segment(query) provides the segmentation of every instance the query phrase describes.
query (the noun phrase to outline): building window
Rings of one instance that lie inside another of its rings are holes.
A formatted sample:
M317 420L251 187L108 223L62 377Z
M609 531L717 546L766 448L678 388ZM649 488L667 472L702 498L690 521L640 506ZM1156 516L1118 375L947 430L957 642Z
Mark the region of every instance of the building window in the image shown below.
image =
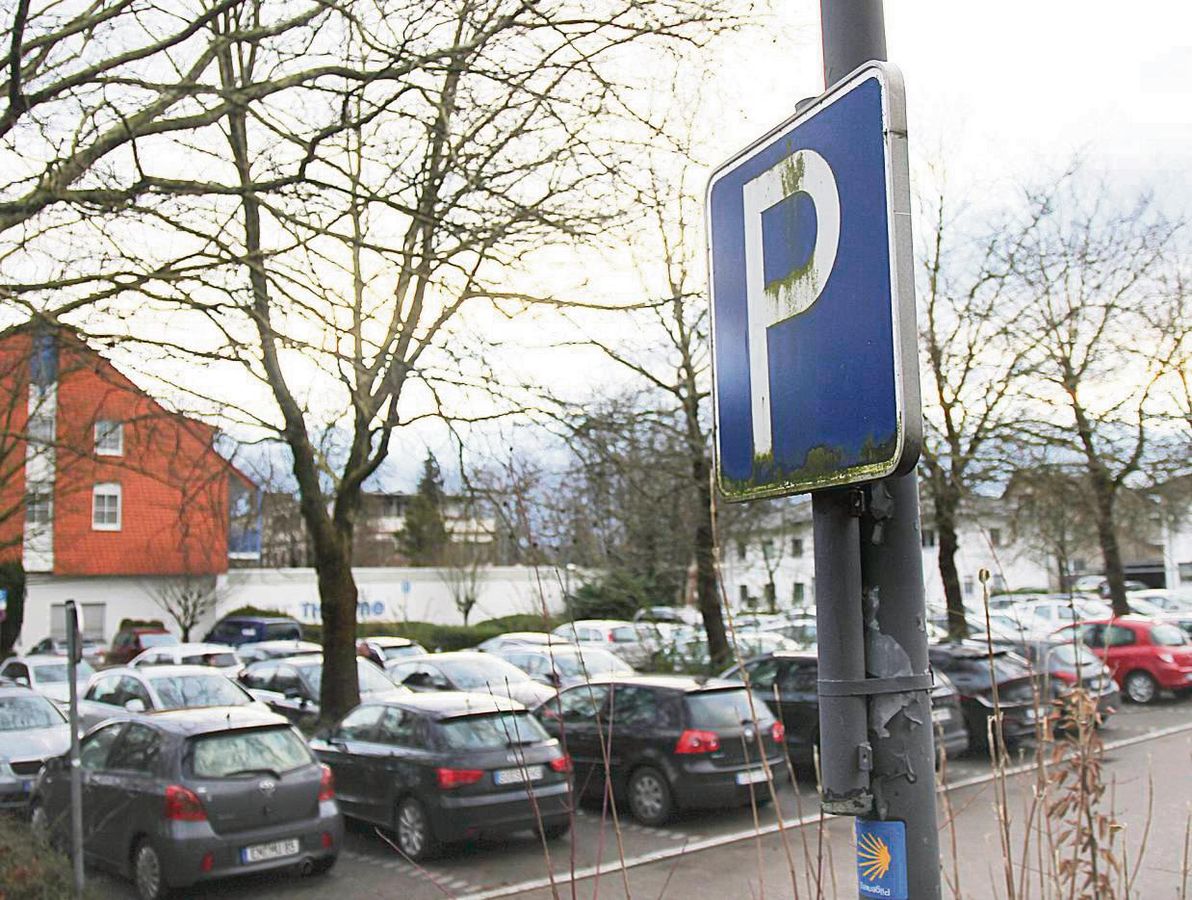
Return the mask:
M738 560L744 560L746 557L746 542L738 540L736 543L737 555Z
M792 539L792 555L795 557L802 557L804 554L804 542L802 538L796 537Z
M1178 564L1178 569L1179 579L1181 583L1185 582L1192 581L1192 562L1182 562Z
M768 561L773 559L775 549L773 540L769 539L765 539L762 543L762 548L763 558Z
M48 445L53 444L55 437L55 417L51 414L45 414L40 410L28 419L27 427L28 437L31 442Z
M739 597L740 603L744 606L748 606L749 602L749 598L748 587L745 585L739 585Z
M123 422L108 420L100 420L95 423L94 433L95 439L95 450L98 455L119 456L123 454Z
M1002 533L1000 529L996 528L991 528L989 531L990 542L992 547L997 548L1002 546Z
M924 548L936 547L936 532L932 529L923 529L921 541Z
M975 589L975 582L973 576L965 576L963 582L963 594L967 597L972 597Z
M46 489L31 488L26 497L25 521L28 525L37 526L50 524L52 518L51 499L52 495L50 491Z
M800 606L804 604L805 600L805 584L802 582L795 582L793 585L792 601L795 606Z
M121 531L122 515L122 494L121 485L117 483L105 483L95 485L93 489L93 530L106 531Z

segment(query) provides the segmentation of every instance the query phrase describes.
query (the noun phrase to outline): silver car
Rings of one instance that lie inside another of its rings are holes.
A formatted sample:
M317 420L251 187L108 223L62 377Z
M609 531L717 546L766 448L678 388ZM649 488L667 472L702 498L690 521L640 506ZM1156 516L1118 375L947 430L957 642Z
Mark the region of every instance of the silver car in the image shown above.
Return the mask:
M23 809L27 806L35 780L46 759L61 755L69 750L70 734L68 722L57 707L45 697L24 686L0 686L0 809Z
M0 678L6 678L30 688L61 704L68 703L69 697L68 664L65 657L46 655L29 655L9 658L0 667ZM76 669L76 680L81 694L88 680L94 673L94 669L85 660L78 663Z
M80 700L79 713L85 726L90 727L112 717L163 710L220 706L254 706L263 711L268 709L239 685L208 666L171 665L142 668L118 668L105 670L93 676Z
M169 711L103 723L84 737L81 748L85 855L88 860L132 879L143 900L158 900L171 890L222 877L288 868L310 874L328 871L336 861L344 836L330 770L316 760L301 735L281 717L254 709L233 707ZM64 842L70 823L70 767L65 756L48 761L32 793L31 827L55 842Z

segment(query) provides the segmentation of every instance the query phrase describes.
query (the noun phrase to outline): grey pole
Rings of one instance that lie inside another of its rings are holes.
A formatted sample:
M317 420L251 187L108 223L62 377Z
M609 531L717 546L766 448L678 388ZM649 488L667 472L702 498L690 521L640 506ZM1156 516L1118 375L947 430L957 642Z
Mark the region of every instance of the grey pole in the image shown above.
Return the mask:
M84 864L82 798L77 680L77 663L81 657L81 645L79 640L78 611L74 600L68 600L65 604L66 620L69 694L70 764L71 852L73 867L75 896L81 898L84 890Z
M922 686L929 676L917 482L913 473L886 479L867 489L860 531L860 564L864 598L866 673L876 679L899 679L912 690L874 694L869 703L873 769L870 781L875 819L905 822L909 899L936 900L941 897L940 864L935 796L934 740L929 691ZM829 87L866 61L886 59L883 0L821 0L823 56L826 82ZM822 670L824 646L820 644Z

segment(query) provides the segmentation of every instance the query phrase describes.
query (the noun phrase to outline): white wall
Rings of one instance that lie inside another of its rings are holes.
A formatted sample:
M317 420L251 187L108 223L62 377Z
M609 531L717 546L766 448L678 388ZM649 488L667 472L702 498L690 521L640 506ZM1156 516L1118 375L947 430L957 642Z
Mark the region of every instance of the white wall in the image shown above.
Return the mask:
M94 613L102 607L102 622L93 616L85 622L87 633L99 636L101 627L103 640L111 641L123 618L146 619L162 619L169 627L173 624L155 601L153 592L156 582L166 580L147 577L60 577L48 575L28 574L27 579L27 596L20 648L27 648L51 634L53 607L71 599L84 606L84 613Z

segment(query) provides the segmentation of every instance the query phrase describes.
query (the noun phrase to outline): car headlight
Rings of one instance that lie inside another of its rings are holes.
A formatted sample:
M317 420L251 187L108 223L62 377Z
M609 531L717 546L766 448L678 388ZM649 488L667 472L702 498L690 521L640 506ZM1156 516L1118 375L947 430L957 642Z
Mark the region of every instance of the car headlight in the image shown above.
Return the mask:
M12 770L9 764L9 761L5 759L0 759L0 778L10 778L15 777L15 773Z

